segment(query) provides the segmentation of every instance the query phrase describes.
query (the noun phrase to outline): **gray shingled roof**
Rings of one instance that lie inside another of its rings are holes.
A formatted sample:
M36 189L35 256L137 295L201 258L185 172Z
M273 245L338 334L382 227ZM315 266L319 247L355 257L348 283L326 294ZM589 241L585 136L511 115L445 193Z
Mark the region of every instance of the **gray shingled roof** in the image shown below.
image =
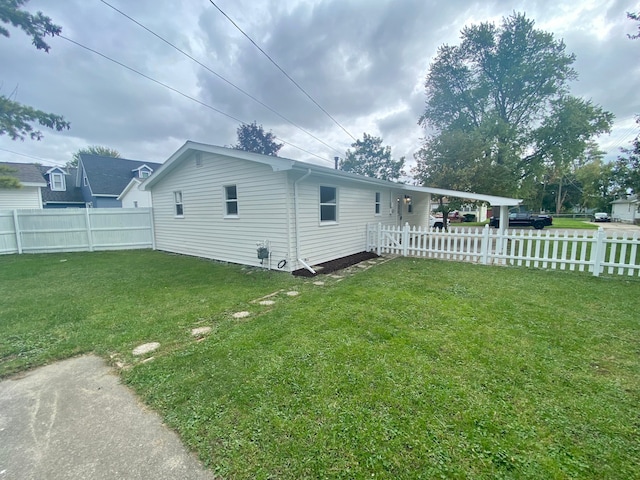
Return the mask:
M9 175L17 178L23 184L40 184L38 186L46 186L46 182L39 168L35 164L31 164L8 162L0 162L0 164L14 170Z
M145 165L156 171L162 164L151 162L126 159L87 154L81 154L80 159L85 170L91 189L93 195L111 195L115 196L119 195L133 178L133 170Z
M76 180L77 168L62 168L68 173L65 176L66 191L52 191L49 186L41 190L42 196L43 203L85 203L83 198L81 188L75 186ZM40 166L43 177L49 169L56 167L46 166Z

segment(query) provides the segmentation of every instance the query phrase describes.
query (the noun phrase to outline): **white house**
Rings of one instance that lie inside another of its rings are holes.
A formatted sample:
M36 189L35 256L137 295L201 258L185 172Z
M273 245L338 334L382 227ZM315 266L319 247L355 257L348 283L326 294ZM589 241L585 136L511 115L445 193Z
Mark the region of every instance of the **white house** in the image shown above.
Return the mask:
M611 216L613 220L625 223L634 223L640 219L640 200L635 194L626 198L616 200L612 202L612 211Z
M15 209L42 209L42 202L41 189L47 187L47 183L36 165L30 164L7 162L0 162L0 165L6 166L9 172L8 175L16 178L20 181L21 187L16 189L12 188L0 188L0 210Z
M152 201L150 192L142 190L140 187L142 180L138 178L132 178L120 195L117 198L121 203L122 208L147 208L152 206Z
M142 188L152 193L156 249L249 265L264 265L290 272L363 251L366 247L366 227L369 222L393 225L407 224L428 227L431 194L458 196L505 206L518 204L521 200L400 184L366 177L303 162L188 141L142 184ZM268 258L258 258L261 247L269 251Z

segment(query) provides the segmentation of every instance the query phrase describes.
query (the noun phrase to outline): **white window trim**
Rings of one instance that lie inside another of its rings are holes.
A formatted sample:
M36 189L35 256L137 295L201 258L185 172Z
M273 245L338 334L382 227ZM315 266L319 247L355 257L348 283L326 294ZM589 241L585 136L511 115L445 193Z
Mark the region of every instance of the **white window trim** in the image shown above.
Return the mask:
M382 206L382 196L381 192L375 192L374 197L374 215L377 216L381 216Z
M338 224L339 220L338 214L339 196L338 187L334 185L319 185L318 192L318 217L320 226L334 225ZM335 203L321 203L321 190L323 187L328 188L333 188L335 191ZM335 220L322 220L322 206L335 206Z
M182 190L178 190L173 192L174 207L173 205L174 212L174 218L184 218L184 200ZM180 207L182 213L178 214L178 205L182 206ZM178 197L179 194L179 199Z
M52 191L65 191L66 189L66 185L65 178L64 174L57 172L54 172L50 173L50 187ZM55 179L58 178L60 184L60 188L56 188L56 183Z
M235 219L239 218L239 197L238 188L237 184L223 185L224 214L223 218L228 219ZM236 194L236 199L229 199L227 195L228 193L227 189L234 186ZM236 212L238 213L232 214L228 214L228 207L230 203L235 203L236 207Z

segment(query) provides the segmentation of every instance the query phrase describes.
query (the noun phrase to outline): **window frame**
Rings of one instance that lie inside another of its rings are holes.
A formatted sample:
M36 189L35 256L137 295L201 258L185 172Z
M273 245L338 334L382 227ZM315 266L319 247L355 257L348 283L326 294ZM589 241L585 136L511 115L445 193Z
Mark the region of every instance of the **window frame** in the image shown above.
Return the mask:
M223 185L224 212L224 219L230 219L239 218L239 197L237 184ZM233 188L235 192L235 198L229 197L230 189ZM235 204L235 212L230 211L230 206Z
M184 201L183 194L182 190L173 191L174 203L174 218L184 218Z
M380 216L381 214L381 203L382 197L381 192L375 192L374 199L374 212L375 216Z
M338 223L338 207L339 201L338 194L338 190L337 186L327 185L319 185L318 195L319 215L319 223L322 225L330 225ZM333 202L323 202L323 189L333 189ZM326 210L326 207L332 207L334 213L332 219L323 219L323 206Z
M50 187L52 191L66 191L66 184L64 174L60 172L50 172ZM56 187L56 179L58 179L59 187Z

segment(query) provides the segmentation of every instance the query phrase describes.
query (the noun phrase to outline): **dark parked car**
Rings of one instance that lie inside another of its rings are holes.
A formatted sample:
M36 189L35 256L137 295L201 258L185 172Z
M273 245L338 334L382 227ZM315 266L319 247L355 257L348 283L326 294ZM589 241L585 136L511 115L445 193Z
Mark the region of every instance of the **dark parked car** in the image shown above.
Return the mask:
M536 229L542 229L546 226L552 226L552 217L548 215L541 215L528 212L511 212L509 215L509 227L532 227ZM489 225L492 227L499 228L499 217L491 217Z
M609 222L612 220L606 212L599 212L594 214L593 221L596 222Z

